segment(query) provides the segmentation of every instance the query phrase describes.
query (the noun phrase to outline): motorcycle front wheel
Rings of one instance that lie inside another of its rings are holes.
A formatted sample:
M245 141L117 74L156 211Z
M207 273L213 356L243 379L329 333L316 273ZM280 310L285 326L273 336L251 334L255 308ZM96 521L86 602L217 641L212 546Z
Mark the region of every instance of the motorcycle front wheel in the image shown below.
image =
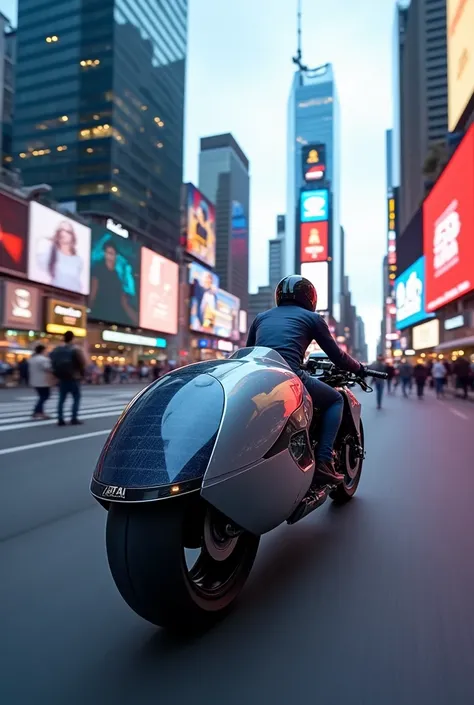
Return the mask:
M344 504L351 500L357 490L361 477L364 455L364 431L361 419L360 424L360 445L358 439L353 436L347 436L341 443L339 455L340 461L338 469L344 476L344 480L330 496L336 504Z
M172 630L191 630L203 628L224 615L232 605L244 586L255 560L260 538L245 532L233 536L227 533L227 520L204 503L198 496L166 500L150 504L128 504L112 503L108 513L106 535L107 558L114 581L125 602L140 616L155 625ZM194 555L189 559L191 548Z

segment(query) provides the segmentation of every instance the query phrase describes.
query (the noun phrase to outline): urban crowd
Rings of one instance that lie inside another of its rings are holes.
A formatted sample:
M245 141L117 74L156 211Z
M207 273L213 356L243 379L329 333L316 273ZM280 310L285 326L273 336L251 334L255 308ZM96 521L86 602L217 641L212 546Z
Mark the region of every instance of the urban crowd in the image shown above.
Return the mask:
M395 394L399 386L403 397L407 398L412 392L413 388L416 388L417 399L423 400L427 383L435 391L436 397L441 400L448 389L465 399L469 399L469 390L474 391L474 361L469 361L465 356L461 356L452 362L444 359L427 359L420 357L413 363L407 358L402 358L399 363L386 363L383 355L379 355L377 361L370 366L377 370L384 371L389 375L386 383L388 394ZM384 380L374 380L377 397L377 408L381 410L385 384Z
M0 386L7 386L9 380L14 379L21 386L34 388L38 396L31 415L34 420L49 420L51 417L44 413L44 407L51 395L52 388L58 387L58 399L57 418L59 427L66 425L64 417L64 404L70 394L73 400L71 424L78 425L84 423L78 419L82 384L104 384L145 383L155 380L173 368L172 364L155 360L151 362L141 361L137 365L125 364L105 364L102 368L93 361L88 362L82 348L75 345L73 332L67 331L64 336L64 343L49 351L45 344L38 344L31 357L20 360L15 368L0 362Z

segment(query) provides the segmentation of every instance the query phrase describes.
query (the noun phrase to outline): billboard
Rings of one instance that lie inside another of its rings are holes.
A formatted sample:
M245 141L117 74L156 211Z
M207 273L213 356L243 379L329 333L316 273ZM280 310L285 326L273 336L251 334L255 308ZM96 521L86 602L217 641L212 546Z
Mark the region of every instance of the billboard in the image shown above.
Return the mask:
M28 276L30 280L80 294L87 295L90 289L90 266L91 232L90 228L62 214L36 202L31 202L29 213L28 248Z
M470 0L447 0L447 36L448 58L448 127L450 132L454 132L474 92L474 46L473 42L474 28L474 2Z
M239 201L233 200L232 205L231 234L231 255L232 259L239 271L245 271L248 267L248 222L244 207Z
M215 222L215 207L193 184L187 184L187 202L186 247L187 252L203 262L210 267L215 267L216 247Z
M400 330L416 324L433 315L426 312L425 303L425 258L421 257L399 276L395 282L396 314L396 327Z
M28 206L4 194L0 194L0 269L5 269L20 274L26 274L27 263L26 250L28 223Z
M301 223L300 229L300 245L301 249L300 256L301 263L320 261L326 261L328 258L328 241L329 225L327 221L323 221L315 223Z
M121 325L139 327L140 263L140 249L139 245L114 233L99 225L92 225L91 275L91 288L89 300L90 317L94 319Z
M415 351L423 350L435 347L439 344L439 319L434 319L425 323L424 323L413 328L412 333L412 346Z
M40 302L40 291L35 287L26 285L22 283L9 281L5 281L3 291L3 306L2 325L8 328L23 329L37 331L41 329Z
M301 191L301 214L300 219L302 223L324 221L328 221L329 217L329 197L327 189L317 189L319 190Z
M46 326L46 332L61 335L71 330L76 337L86 337L87 331L86 332L87 311L87 307L56 299L49 299L47 307Z
M178 330L178 298L179 280L178 265L147 248L141 248L140 317L140 327L150 330L175 335Z
M426 262L426 311L432 312L474 289L474 124L469 130L423 204L423 231L424 251Z
M312 262L310 263L303 263L301 266L301 275L311 281L316 288L317 294L318 294L317 311L327 311L329 308L329 267L328 262Z
M239 321L240 299L219 288L219 278L213 273L197 263L191 263L189 267L189 282L191 286L190 299L190 329L196 332L209 334L234 340L239 340Z
M306 182L311 182L324 181L326 172L326 148L325 144L315 144L302 147L302 157L303 177Z

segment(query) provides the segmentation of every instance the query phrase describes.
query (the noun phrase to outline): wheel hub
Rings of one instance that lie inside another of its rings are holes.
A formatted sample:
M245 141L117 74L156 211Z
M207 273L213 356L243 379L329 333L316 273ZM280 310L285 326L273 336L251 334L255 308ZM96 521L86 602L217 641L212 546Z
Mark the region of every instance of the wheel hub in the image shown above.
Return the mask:
M216 561L220 562L228 559L236 547L238 540L238 536L230 536L225 529L228 522L224 520L220 521L217 517L209 512L207 512L204 524L204 541L205 547L210 556Z

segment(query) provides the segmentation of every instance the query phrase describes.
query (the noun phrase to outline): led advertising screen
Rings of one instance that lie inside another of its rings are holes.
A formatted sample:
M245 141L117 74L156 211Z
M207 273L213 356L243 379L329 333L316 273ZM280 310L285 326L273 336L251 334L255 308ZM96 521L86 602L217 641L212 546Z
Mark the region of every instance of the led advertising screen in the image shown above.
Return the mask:
M426 311L432 312L474 289L474 124L466 134L454 155L424 202L423 225L423 236L426 265Z
M432 320L417 326L412 329L412 344L415 351L425 350L426 349L436 347L439 343L439 319L434 319Z
M329 225L327 221L323 221L315 223L301 223L301 235L300 239L301 243L301 251L300 255L302 263L321 261L326 261L328 258L328 237Z
M311 182L324 181L326 170L326 149L325 144L314 144L305 146L302 149L303 178L307 182Z
M422 321L434 315L426 312L425 303L425 258L421 257L399 276L395 282L396 314L396 326L398 330L406 328Z
M187 248L187 252L203 262L210 267L215 267L216 246L215 233L215 207L193 184L187 184L187 231L186 236Z
M4 194L0 194L0 269L8 270L16 274L26 274L27 262L27 256L26 249L28 225L28 206Z
M72 331L75 337L86 337L87 332L86 328L87 320L87 310L85 306L74 304L56 299L49 299L47 308L46 329L47 333L62 335L68 331Z
M5 281L3 291L3 310L2 325L9 328L37 331L41 329L41 320L40 292L38 288L26 285L21 282Z
M318 295L317 311L327 311L329 308L329 267L328 262L314 262L310 263L303 263L301 266L301 275L311 281L315 287Z
M147 248L142 248L141 253L140 316L140 327L150 330L175 335L178 329L178 294L179 282L178 265Z
M302 223L322 221L328 221L329 217L329 202L328 191L325 189L318 189L320 190L303 191L301 194L301 214L300 219Z
M189 281L191 286L190 299L190 329L196 332L209 334L234 340L239 340L239 321L240 299L219 288L219 277L197 263L191 263L189 267Z
M474 92L474 2L470 0L447 0L447 34L448 56L448 126L450 132L454 132L459 121Z
M140 246L129 239L124 238L98 225L92 225L91 275L91 288L89 300L90 317L94 319L121 325L139 327L140 271Z
M84 225L36 202L31 202L29 214L28 251L28 276L30 280L80 294L87 295L90 289L90 269L91 229Z
M239 201L233 200L232 205L231 236L231 256L236 268L240 271L246 271L248 268L248 245L249 241L248 234L248 221L244 207Z

